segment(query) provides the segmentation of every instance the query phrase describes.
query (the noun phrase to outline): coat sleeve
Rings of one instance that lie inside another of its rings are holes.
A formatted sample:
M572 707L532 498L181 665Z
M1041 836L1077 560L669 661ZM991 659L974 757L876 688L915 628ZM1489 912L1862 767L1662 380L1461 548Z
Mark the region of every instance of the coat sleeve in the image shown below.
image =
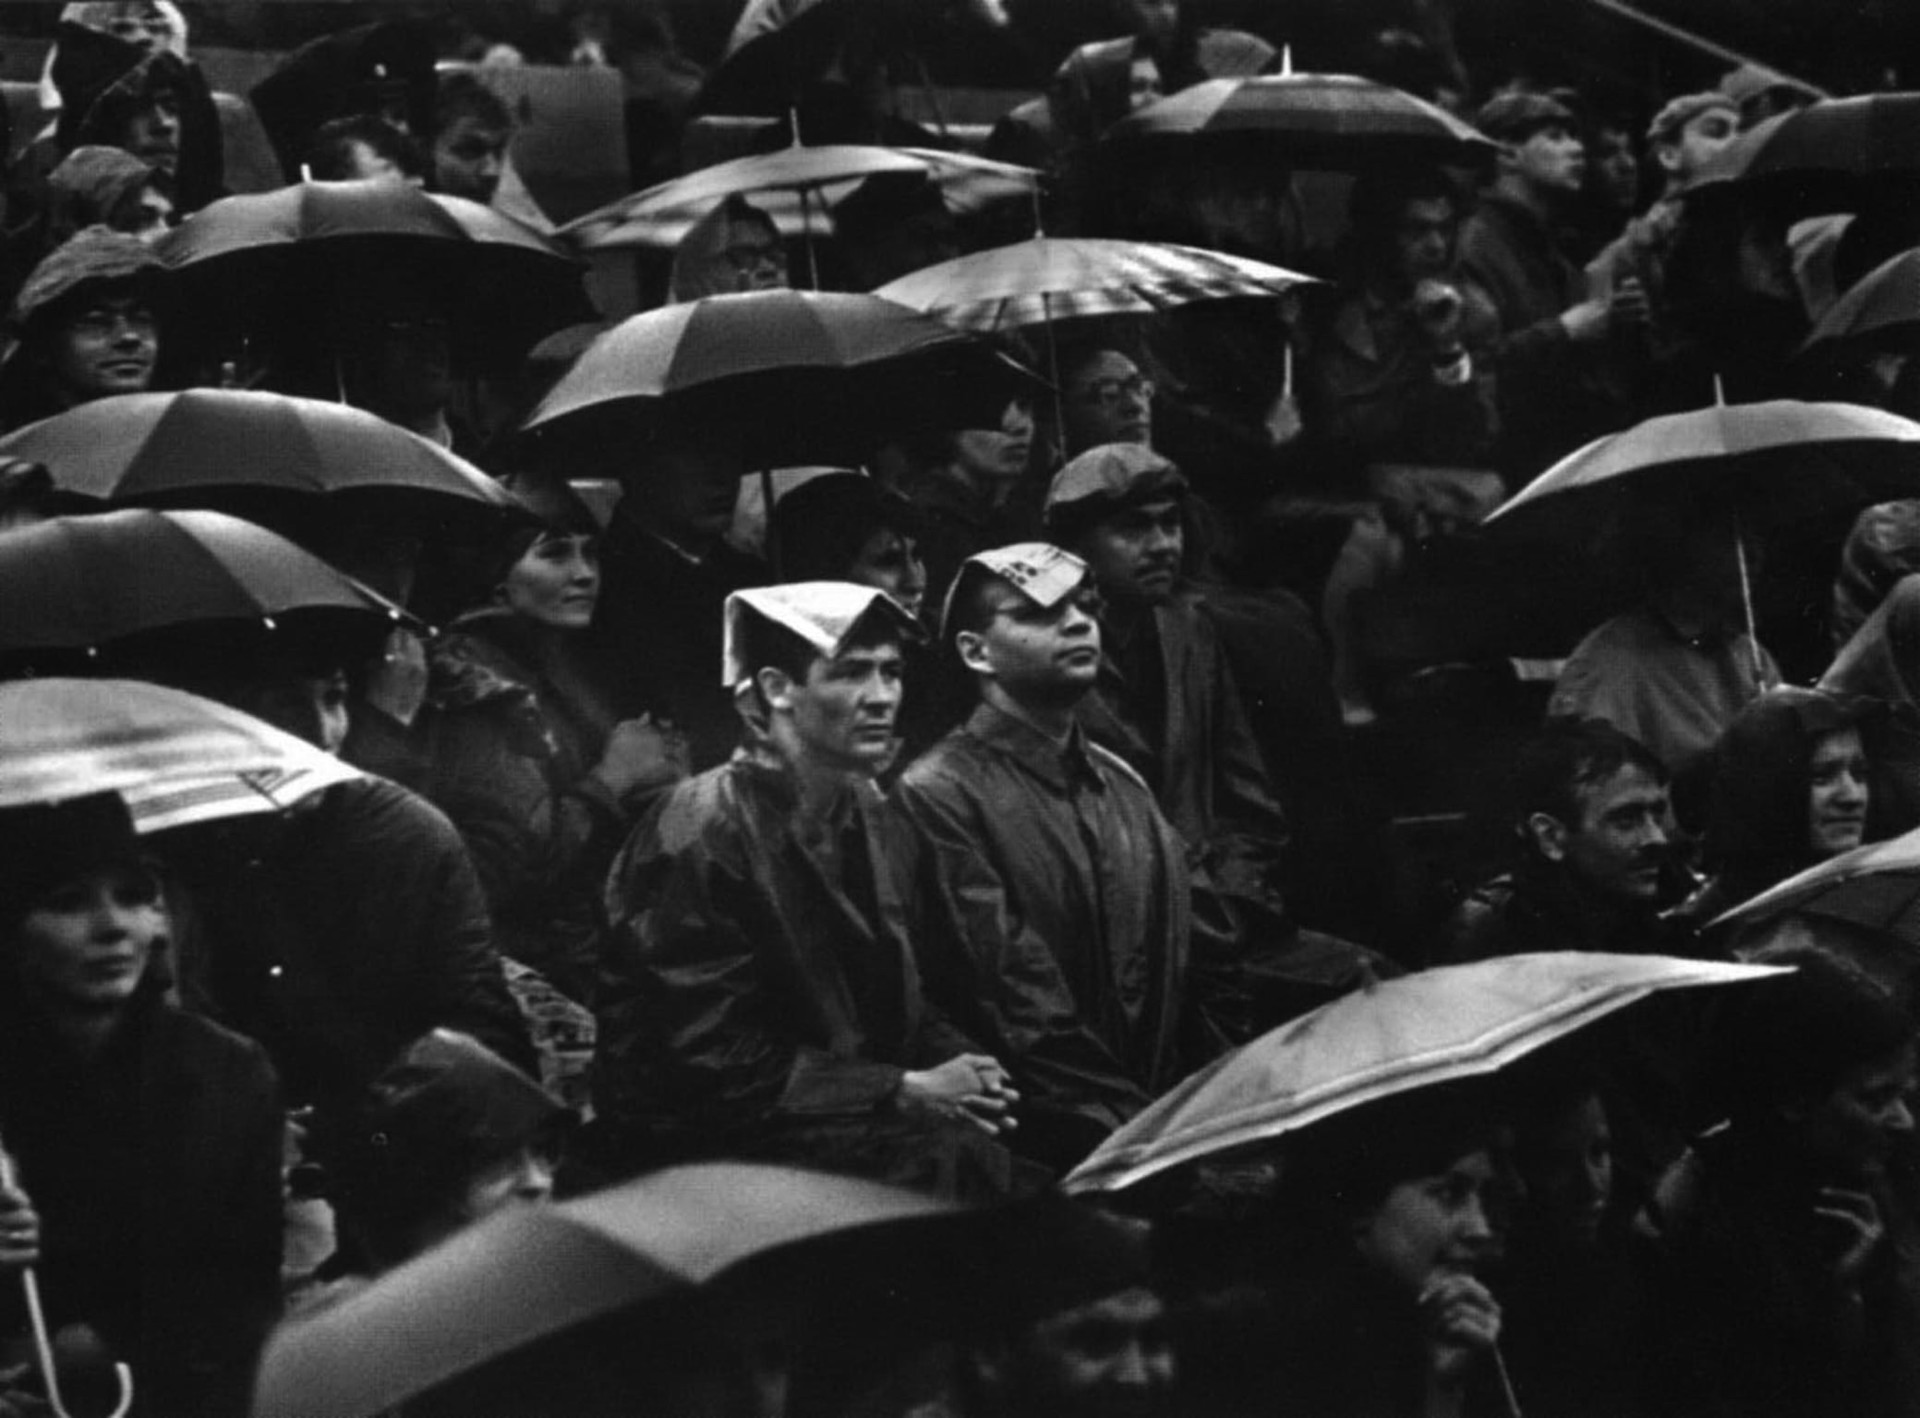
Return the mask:
M678 1131L712 1132L781 1115L861 1114L879 1111L894 1097L904 1072L899 1066L837 1055L802 1042L783 1022L776 988L755 941L780 937L777 909L740 863L727 861L712 842L696 840L683 846L663 840L657 811L641 824L610 878L607 906L612 929L603 957L599 1052L595 1074L595 1098L615 1136Z
M1145 1106L1147 1096L1082 1018L1050 947L1025 921L997 868L982 850L985 835L969 818L975 806L962 795L908 779L897 785L894 801L918 837L921 867L916 943L929 993L955 1019L985 1042L1021 1083L1029 1102L1077 1114L1109 1130Z

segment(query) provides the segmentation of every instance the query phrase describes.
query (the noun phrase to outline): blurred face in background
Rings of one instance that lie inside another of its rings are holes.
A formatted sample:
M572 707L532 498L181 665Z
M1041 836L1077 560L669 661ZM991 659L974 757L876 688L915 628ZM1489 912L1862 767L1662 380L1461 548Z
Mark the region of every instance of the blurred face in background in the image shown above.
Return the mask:
M926 586L925 568L913 540L894 528L881 526L868 537L846 573L849 581L884 591L917 618L921 612Z

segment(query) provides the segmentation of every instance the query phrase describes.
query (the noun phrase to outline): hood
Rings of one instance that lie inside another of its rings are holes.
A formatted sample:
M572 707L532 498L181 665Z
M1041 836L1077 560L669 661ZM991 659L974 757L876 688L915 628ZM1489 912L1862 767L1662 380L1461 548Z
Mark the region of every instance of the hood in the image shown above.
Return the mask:
M49 76L62 97L55 140L62 153L90 144L112 146L128 113L157 89L170 88L180 96L182 133L176 199L184 212L195 210L220 193L223 180L223 141L219 118L208 85L198 66L165 49L149 56L142 47L70 22L61 24Z
M25 330L37 317L89 282L119 281L138 278L159 285L166 267L159 257L137 238L95 225L80 232L52 252L32 270L17 295L11 317L15 330Z
M47 177L48 226L63 239L86 227L108 223L112 214L130 195L138 192L152 180L155 170L142 160L118 148L99 145L85 145L74 149Z

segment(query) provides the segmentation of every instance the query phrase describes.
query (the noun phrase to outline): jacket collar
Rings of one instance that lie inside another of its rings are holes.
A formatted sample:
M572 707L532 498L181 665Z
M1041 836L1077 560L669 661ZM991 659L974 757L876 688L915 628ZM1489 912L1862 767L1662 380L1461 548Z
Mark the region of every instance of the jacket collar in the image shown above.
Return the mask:
M1074 724L1064 744L1057 744L1032 726L984 702L977 707L965 726L968 733L1009 757L1060 793L1068 792L1077 781L1098 791L1106 786L1080 725Z

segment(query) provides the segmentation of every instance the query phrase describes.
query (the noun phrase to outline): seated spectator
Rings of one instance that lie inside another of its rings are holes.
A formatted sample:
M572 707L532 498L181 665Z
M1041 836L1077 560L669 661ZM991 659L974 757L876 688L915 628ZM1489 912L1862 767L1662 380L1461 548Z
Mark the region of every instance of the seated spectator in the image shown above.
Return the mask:
M1870 773L1866 840L1892 838L1920 826L1920 701L1913 689L1920 676L1920 645L1916 645L1916 631L1920 631L1920 577L1904 575L1841 650L1818 684L1820 689L1837 696L1869 699L1880 708L1859 725Z
M772 542L781 578L787 581L846 581L884 591L918 620L922 618L927 587L926 573L917 548L915 510L904 499L862 474L847 472L818 476L777 498L772 525Z
M407 134L384 117L370 114L355 114L325 122L316 131L306 152L304 165L309 179L327 181L372 180L399 182L417 187L424 184L423 164L417 148Z
M1008 1072L937 1019L924 1003L910 942L900 844L886 826L871 778L893 755L903 644L919 633L909 615L883 593L845 583L818 582L741 592L728 599L723 682L736 690L747 732L731 762L679 784L655 803L628 839L609 878L594 1094L607 1165L624 1175L684 1157L734 1155L851 1171L950 1194L993 1195L1011 1186L1010 1158L993 1140L1011 1125Z
M152 381L160 348L158 308L166 271L158 256L137 237L94 226L76 235L37 265L16 297L9 320L17 341L0 370L0 422L12 429L102 397L147 391Z
M1681 876L1664 765L1638 742L1601 720L1554 721L1521 750L1514 774L1511 827L1515 866L1472 890L1442 929L1435 957L1444 964L1504 955L1570 949L1630 952L1657 949L1662 933L1656 913L1671 901Z
M1869 768L1860 731L1872 705L1823 692L1785 685L1748 704L1728 728L1714 752L1704 852L1708 883L1678 911L1678 919L1698 930L1720 915L1806 868L1859 846L1865 838L1870 799Z
M56 247L87 227L99 225L153 243L170 230L175 219L172 180L163 171L118 148L88 144L69 153L48 177L46 222L50 247Z
M434 124L429 147L432 164L432 189L489 205L500 183L514 129L513 117L505 102L475 74L457 70L439 75L434 106Z
M1901 1411L1915 1403L1915 1328L1920 1296L1907 1258L1920 1238L1908 1158L1915 1123L1907 1103L1916 1085L1913 1017L1870 981L1824 950L1802 949L1757 956L1796 973L1752 987L1713 1046L1728 1089L1729 1123L1702 1136L1669 1175L1654 1213L1668 1257L1659 1321L1670 1347L1656 1375L1674 1411L1707 1416L1764 1413L1782 1418Z
M0 810L0 854L8 864L0 914L0 1137L17 1168L17 1187L2 1194L0 1327L12 1334L25 1326L15 1270L36 1263L49 1327L86 1326L135 1372L141 1413L231 1415L246 1413L254 1355L278 1311L283 1129L274 1073L260 1047L172 1004L171 923L158 878L118 797L104 793L59 804Z
M676 247L669 278L669 302L678 304L710 295L783 288L789 285L787 255L783 240L773 220L738 194L732 194L691 227Z

